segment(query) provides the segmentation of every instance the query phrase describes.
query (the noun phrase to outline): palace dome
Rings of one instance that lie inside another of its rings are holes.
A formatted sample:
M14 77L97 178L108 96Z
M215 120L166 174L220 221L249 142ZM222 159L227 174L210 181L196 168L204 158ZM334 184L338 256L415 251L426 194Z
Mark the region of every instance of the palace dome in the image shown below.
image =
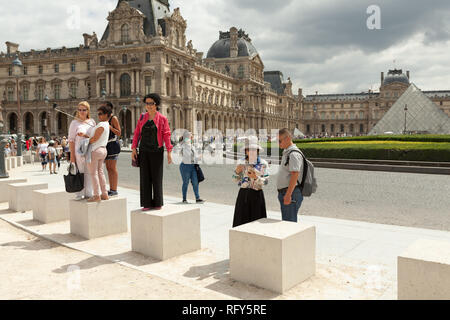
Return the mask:
M207 58L230 58L230 45L231 41L230 36L230 32L219 32L220 34L219 40L214 43L208 51ZM251 42L251 39L241 30L239 30L238 35L237 45L238 49L238 57L255 57L258 53L256 49Z
M388 75L384 78L383 85L383 86L388 85L392 83L397 82L403 83L409 86L410 84L409 78L403 72L402 74L402 70L395 69L393 70L389 70Z

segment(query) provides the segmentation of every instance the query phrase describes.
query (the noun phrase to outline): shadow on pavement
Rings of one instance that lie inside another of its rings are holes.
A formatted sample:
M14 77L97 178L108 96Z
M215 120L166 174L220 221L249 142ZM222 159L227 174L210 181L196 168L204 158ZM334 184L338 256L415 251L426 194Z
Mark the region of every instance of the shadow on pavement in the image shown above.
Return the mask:
M16 247L16 249L23 250L35 251L38 250L46 250L58 247L58 245L54 243L41 239L33 239L35 240L27 241L17 241L1 244L2 247Z
M1 209L0 211L0 215L7 214L18 213L18 212L8 208L9 209Z
M51 234L43 234L39 236L41 236L52 240L58 243L65 244L80 242L87 241L87 240L79 236L69 233L55 233Z
M15 222L23 226L27 227L43 225L45 224L41 222L36 220L31 219L20 221Z
M74 266L79 268L82 270L92 269L104 265L113 264L119 262L124 262L137 267L141 266L148 265L159 262L159 261L154 259L148 258L144 256L134 252L129 251L120 254L105 256L93 256L83 260L78 263L65 265L58 268L52 271L52 272L61 274L62 273L72 272Z
M270 291L236 281L230 278L229 271L229 260L222 260L224 261L217 262L207 265L191 267L184 275L185 277L196 278L200 281L210 277L219 280L211 285L206 286L206 288L220 293L240 299L247 299L254 300L265 299L263 300L273 299L279 296L278 294Z

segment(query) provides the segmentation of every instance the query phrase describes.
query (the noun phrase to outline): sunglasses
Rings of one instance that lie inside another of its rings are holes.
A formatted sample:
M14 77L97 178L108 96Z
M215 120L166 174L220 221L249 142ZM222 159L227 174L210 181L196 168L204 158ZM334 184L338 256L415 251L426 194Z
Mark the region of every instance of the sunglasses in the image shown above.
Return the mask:
M78 109L79 112L86 112L89 110L85 109Z
M146 105L152 106L157 104L154 102L147 102Z

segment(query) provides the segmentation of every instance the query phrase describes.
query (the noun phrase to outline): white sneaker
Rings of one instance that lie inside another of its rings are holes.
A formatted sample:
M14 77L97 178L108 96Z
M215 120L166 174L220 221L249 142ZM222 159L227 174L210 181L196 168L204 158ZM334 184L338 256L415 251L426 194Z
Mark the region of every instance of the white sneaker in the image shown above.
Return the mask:
M80 201L83 200L84 197L81 195L77 195L74 200L76 201Z

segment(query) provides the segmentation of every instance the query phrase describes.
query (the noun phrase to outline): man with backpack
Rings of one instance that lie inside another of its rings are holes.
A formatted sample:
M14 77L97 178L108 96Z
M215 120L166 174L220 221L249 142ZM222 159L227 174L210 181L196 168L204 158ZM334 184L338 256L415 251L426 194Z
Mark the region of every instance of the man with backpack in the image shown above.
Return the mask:
M302 188L301 187L305 164L304 157L298 148L292 141L292 136L288 129L284 128L279 131L278 138L280 148L284 150L282 156L277 179L278 198L281 206L282 220L285 221L297 222L297 215L303 200Z

